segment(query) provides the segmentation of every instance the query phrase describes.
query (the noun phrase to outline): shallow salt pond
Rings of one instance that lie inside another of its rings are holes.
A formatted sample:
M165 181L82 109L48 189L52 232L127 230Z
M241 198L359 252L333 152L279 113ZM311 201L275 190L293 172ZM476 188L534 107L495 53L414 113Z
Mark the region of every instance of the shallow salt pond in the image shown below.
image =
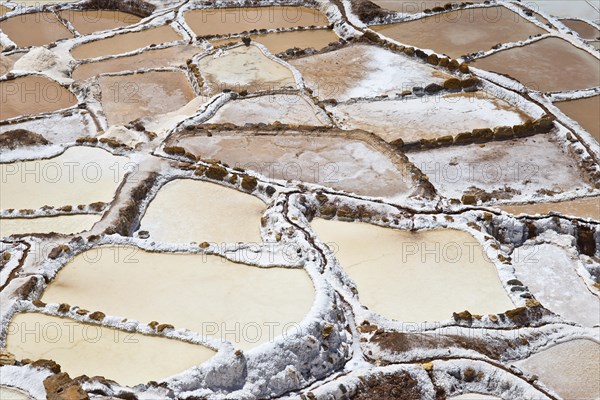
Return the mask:
M597 9L595 9L590 5L594 2L590 2L587 0L524 0L523 4L534 10L543 11L551 15L561 18L580 18L598 21L600 16Z
M219 159L232 166L255 171L271 179L296 180L315 183L340 190L370 196L382 197L392 200L403 199L414 190L411 177L408 173L408 165L391 149L373 140L369 141L364 137L345 132L331 135L323 132L313 134L306 132L276 135L268 132L257 136L245 133L225 133L213 132L211 137L197 135L184 137L174 143L204 157Z
M66 150L62 155L50 159L0 164L0 170L2 181L2 189L0 193L0 202L2 209L37 209L46 205L58 207L69 205L76 206L80 204L85 205L100 201L109 202L113 197L116 189L126 172L130 171L133 167L125 157L115 156L102 149L86 147L73 147Z
M584 179L576 163L548 133L525 138L503 141L488 142L483 146L476 144L461 146L454 146L407 153L408 158L429 177L430 181L443 196L459 199L474 186L489 193L494 192L497 199L512 199L516 202L530 200L531 196L576 191L581 194L587 194L590 186Z
M600 96L594 96L592 97L554 103L561 111L580 125L586 130L600 143L600 117L598 114L598 110L600 110Z
M482 92L475 93L464 93L409 99L376 101L367 103L363 102L344 104L328 108L337 115L341 124L347 129L362 129L376 134L386 141L391 142L399 138L406 142L415 142L421 139L432 139L443 136L456 134L479 128L493 128L497 126L511 126L523 123L527 119L527 115L504 101Z
M2 16L6 14L11 11L12 11L12 9L0 4L0 16Z
M600 392L600 348L600 344L592 340L578 339L552 346L535 354L524 360L513 363L519 368L527 373L537 375L540 381L553 390L564 399L593 400L597 399Z
M24 391L9 387L5 386L0 386L0 399L5 400L29 400L32 398L28 395Z
M576 217L585 218L591 218L600 221L600 198L596 197L591 198L585 198L553 203L539 203L515 205L503 205L496 207L511 214L518 215L523 214L534 215L538 214L543 215L553 212Z
M81 59L94 58L125 53L151 45L181 40L183 39L173 28L168 25L155 27L140 31L119 34L108 38L90 42L77 46L71 51L74 58Z
M0 82L1 103L0 120L12 118L22 115L31 114L37 114L55 111L73 106L77 104L77 100L75 95L55 81L49 79L44 76L34 75L30 75Z
M470 393L452 397L450 397L449 400L502 400L501 398L494 396L486 395L475 393Z
M186 60L203 51L199 48L191 45L176 45L164 49L148 50L136 55L108 59L101 61L81 64L74 69L72 76L74 80L84 80L93 76L105 73L159 68L185 66Z
M578 48L566 41L555 37L549 37L522 47L518 47L501 51L485 58L479 59L472 63L473 67L509 75L531 89L545 92L549 92L582 89L600 86L600 74L598 70L598 59L585 51Z
M72 38L72 34L52 12L35 12L11 17L5 20L0 22L0 28L18 47L41 46L51 43L61 39Z
M512 256L516 276L546 308L561 316L568 321L572 321L590 327L600 324L600 299L591 293L577 271L577 260L559 246L544 243L539 245L525 245L516 249ZM569 288L568 292L565 288Z
M69 21L80 34L85 35L100 31L109 30L134 24L140 22L141 18L132 14L116 10L91 9L89 10L65 10L60 13L61 17Z
M262 123L271 124L277 121L283 124L292 124L318 126L327 125L331 124L327 114L308 99L298 95L274 94L256 97L244 98L235 101L229 102L219 109L213 117L206 122L209 123L232 123L239 126L243 126L247 123Z
M89 325L66 319L34 313L20 313L13 317L7 337L7 349L15 355L17 359L52 359L62 366L62 371L73 377L81 375L102 376L128 386L160 380L200 364L213 356L215 352L209 348L176 340L121 331L95 325ZM35 334L36 340L30 340Z
M100 215L69 215L65 216L36 218L0 218L0 237L6 237L15 234L22 234L49 233L53 232L63 234L74 234L89 230L96 222L100 220Z
M508 9L502 6L458 10L417 20L388 25L377 25L370 28L383 35L387 36L404 44L432 50L456 58L479 51L487 51L499 43L515 42L528 39L529 36L546 33L545 31Z
M178 71L155 71L119 76L103 76L98 79L102 93L102 103L109 125L126 124L141 117L150 117L174 111L184 106L196 97L195 93L185 73Z
M405 90L409 90L416 86L425 86L431 83L442 84L449 76L431 67L406 56L388 51L379 47L361 44L347 46L338 50L321 54L290 60L290 64L297 68L304 78L307 86L312 89L315 96L322 100L334 98L341 102L356 97L369 97L386 94L400 93Z
M373 0L372 2L376 4L385 9L392 11L396 11L409 14L419 13L426 9L430 9L437 6L444 6L445 2L438 0Z
M291 48L296 48L305 49L312 48L320 50L332 42L336 42L340 39L332 30L326 29L318 29L314 30L296 31L271 33L260 35L250 35L249 37L254 41L262 44L267 47L272 54L277 54L285 51ZM214 46L219 46L234 42L241 40L233 37L232 39L226 39L211 41Z
M597 39L600 35L600 30L590 24L580 20L575 20L565 19L560 21L569 28L577 33L584 39Z
M344 270L356 284L361 303L373 311L387 318L405 322L442 321L451 319L453 312L468 310L474 314L500 313L514 307L501 284L494 264L485 257L481 245L470 234L457 230L443 229L419 232L401 231L358 222L345 222L316 219L311 224L318 237L332 249Z
M267 57L257 46L242 46L230 49L219 55L215 54L203 57L198 62L201 73L209 87L212 94L217 93L227 88L236 91L246 90L250 92L279 89L286 87L296 88L296 82L292 71L285 66Z
M0 76L9 72L11 71L14 65L24 54L25 53L15 53L7 56L1 55L0 56ZM1 51L1 47L0 45L0 49Z
M254 243L262 243L260 232L260 220L267 206L259 199L250 195L212 183L186 179L179 179L170 182L160 189L157 195L151 203L142 220L140 230L149 231L151 240L163 242L179 242L188 243L192 242L231 243L239 242Z
M258 29L290 28L301 26L322 26L329 25L329 21L320 11L305 7L292 7L269 6L261 7L227 8L194 10L184 13L184 19L197 36L218 35L225 35Z
M135 248L123 247L103 247L82 254L76 257L60 271L43 295L42 300L51 303L65 302L92 310L100 310L108 315L125 317L147 323L154 320L230 341L237 347L245 350L266 342L283 333L293 334L298 330L297 324L305 317L313 304L314 288L308 275L303 269L259 268L230 262L218 256L151 253ZM128 301L123 301L122 295L131 291L131 282L135 282L137 295L128 297ZM248 260L256 256L248 252Z

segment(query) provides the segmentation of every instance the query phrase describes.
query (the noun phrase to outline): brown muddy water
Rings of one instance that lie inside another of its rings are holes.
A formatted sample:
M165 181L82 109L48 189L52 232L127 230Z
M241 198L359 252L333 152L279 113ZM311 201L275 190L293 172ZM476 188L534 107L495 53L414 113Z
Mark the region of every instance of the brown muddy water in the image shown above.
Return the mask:
M60 13L61 17L69 21L80 34L85 35L100 31L110 30L134 24L140 22L141 18L135 15L116 10L101 10L95 9L93 10L65 10Z
M86 374L90 376L103 376L116 381L123 385L133 386L153 380L160 380L200 364L213 356L215 352L207 347L171 339L121 331L96 325L90 325L63 318L34 313L19 313L12 318L10 332L7 336L7 349L19 359L52 359L62 366L62 371L74 377ZM169 355L169 362L158 362L167 355ZM34 335L38 335L36 340L30 340Z
M322 26L329 25L329 21L320 11L305 7L291 7L270 6L262 7L229 8L194 10L185 13L184 18L195 34L199 36L216 35L220 36L258 29L291 28L301 26Z
M546 38L523 47L519 47L501 51L492 55L475 61L472 66L482 69L509 75L531 89L545 92L549 92L582 89L600 86L600 71L598 67L598 59L585 51L577 48L566 41L555 37Z
M589 218L600 221L600 198L597 197L593 198L588 198L552 203L540 203L517 205L503 205L497 207L502 210L515 215L525 214L532 215L538 214L543 215L553 212L576 217Z
M557 107L570 118L577 122L582 127L587 131L600 143L600 117L599 113L600 107L600 96L594 96L592 97L554 103L555 106Z
M489 50L498 43L514 42L524 40L534 35L546 32L509 9L501 7L493 7L458 10L413 21L387 25L372 26L371 29L402 43L436 51L454 58L482 50Z
M12 118L22 115L31 114L37 114L55 111L73 106L77 104L77 100L75 95L55 81L49 79L44 76L32 75L0 82L0 103L2 106L0 112L0 120Z
M325 47L332 42L336 42L340 39L331 29L317 29L315 30L296 31L271 33L260 35L250 35L250 38L254 41L262 44L268 48L271 53L276 54L283 52L291 48L296 48L305 49L312 48L319 50ZM237 42L241 39L226 39L211 41L214 46L221 46L233 42Z
M140 230L149 231L150 239L162 242L183 243L197 242L230 243L242 242L251 243L261 243L262 239L260 234L261 218L266 208L265 204L259 199L250 195L212 183L186 179L181 179L170 182L162 187L150 204L141 222ZM168 214L163 211L170 210Z
M356 284L361 302L371 310L387 318L405 322L442 321L451 319L453 312L468 310L474 314L499 313L514 307L501 283L494 264L486 257L480 244L469 233L449 229L415 232L396 230L363 223L315 219L311 224L318 237L332 249L345 271Z
M101 310L107 315L131 318L147 324L153 321L172 324L177 328L187 328L196 332L231 341L235 347L245 350L267 342L287 331L285 325L300 323L313 305L314 287L307 273L302 269L272 268L260 268L231 262L214 255L192 255L146 252L132 247L104 247L80 254L59 271L42 296L43 302L54 303L65 302L92 310ZM132 282L138 282L138 294L123 301L122 294L130 291ZM249 252L242 258L255 259L255 253ZM264 329L270 322L272 331Z
M73 48L72 53L73 57L77 59L95 58L105 56L125 53L154 44L158 44L168 42L182 40L182 37L168 25L165 25L140 31L120 34L112 37L91 42L86 43Z
M187 60L203 51L199 48L191 45L178 45L162 49L143 51L145 52L135 55L108 59L106 60L81 64L74 69L72 76L73 80L84 80L90 77L105 73L128 71L156 68L185 66Z
M196 97L185 73L177 71L156 71L136 74L117 76L103 76L98 80L102 91L102 103L109 125L125 124L138 118L160 115L179 109Z
M367 141L365 137L343 133L336 135L303 133L284 135L267 134L256 136L246 133L213 133L212 137L196 136L185 137L174 143L204 157L219 159L231 165L258 172L271 179L298 180L332 187L336 189L370 196L383 197L392 199L403 198L413 190L412 181L407 171L407 166L390 149L379 144Z
M58 40L73 37L71 33L53 13L49 12L36 12L12 17L0 22L0 29L19 47L40 46L52 43Z

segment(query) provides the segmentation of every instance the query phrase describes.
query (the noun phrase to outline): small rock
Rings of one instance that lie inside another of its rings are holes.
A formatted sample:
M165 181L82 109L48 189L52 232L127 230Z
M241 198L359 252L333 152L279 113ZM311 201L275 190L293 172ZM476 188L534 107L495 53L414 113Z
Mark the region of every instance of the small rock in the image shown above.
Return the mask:
M8 366L16 364L16 360L15 355L7 351L8 350L1 349L0 352L0 366L3 366L8 365Z

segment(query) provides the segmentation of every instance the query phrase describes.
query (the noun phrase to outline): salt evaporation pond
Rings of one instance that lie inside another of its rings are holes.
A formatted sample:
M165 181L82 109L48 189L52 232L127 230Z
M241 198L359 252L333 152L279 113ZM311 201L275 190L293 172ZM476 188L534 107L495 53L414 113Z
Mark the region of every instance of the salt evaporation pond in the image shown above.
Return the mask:
M578 271L578 259L557 245L546 243L533 245L527 244L515 250L512 257L516 276L546 308L559 315L568 321L573 321L579 324L590 327L600 324L600 299L589 290ZM568 287L568 292L564 289Z
M6 386L0 386L0 399L5 400L31 400L31 397L23 391L18 389L13 388Z
M344 270L356 284L360 301L371 310L387 318L405 322L442 321L450 319L453 313L468 310L473 314L499 313L515 307L501 284L495 266L484 254L481 245L469 233L449 229L415 232L390 229L364 223L314 219L311 224L318 237L332 249Z
M386 198L392 200L403 199L414 190L412 179L408 172L410 166L392 150L367 135L359 135L344 131L329 135L326 131L313 134L306 132L283 134L266 133L259 135L254 135L247 132L227 132L212 132L212 137L200 136L184 136L174 143L202 156L221 160L227 164L255 171L271 179L296 180L314 183L353 193Z
M67 19L80 34L87 35L95 32L109 30L123 27L137 23L142 19L135 15L117 10L91 9L89 10L67 10L60 12L61 17Z
M173 28L168 25L154 27L140 31L118 34L111 37L90 42L77 46L72 51L73 58L80 59L94 58L125 53L154 44L156 44L182 40L182 38Z
M522 47L517 47L501 51L490 56L476 60L472 66L482 69L508 75L516 79L526 86L534 90L545 92L565 91L590 88L600 86L600 73L598 73L598 59L589 53L574 46L570 43L562 39L554 37L549 37Z
M593 21L598 21L600 16L597 9L591 6L592 2L585 0L525 0L523 4L532 9L541 11L560 18L577 18L590 19Z
M389 143L400 138L405 142L416 142L422 139L432 139L443 136L456 134L482 128L493 128L497 126L511 126L523 123L529 118L526 114L502 100L490 95L481 92L471 93L448 94L443 96L434 96L423 98L361 102L342 104L328 108L337 115L339 122L347 129L362 129L374 133Z
M225 35L258 29L292 28L300 26L324 26L329 24L327 18L318 10L305 7L290 7L268 6L266 7L224 8L212 9L202 9L189 11L184 14L185 20L197 36L218 35Z
M21 115L47 113L74 106L78 103L75 95L55 81L41 75L30 75L0 82L0 90L2 93L2 108L0 114L0 120L10 119Z
M0 237L5 237L16 234L52 233L53 232L63 234L74 234L89 230L96 222L100 220L100 215L71 215L54 217L30 218L0 218Z
M586 39L597 39L600 35L600 30L594 26L586 22L579 20L565 19L560 21L570 29L578 33L581 38Z
M195 98L195 93L185 73L181 71L153 71L148 72L124 75L113 75L100 77L99 82L102 92L102 103L109 125L124 124L142 117L150 117L174 111L184 106Z
M450 397L449 400L503 400L500 398L495 396L485 395L477 393L466 393L468 394L464 394L453 397Z
M379 95L400 93L416 86L425 86L431 83L441 84L451 76L440 72L428 65L423 64L403 54L397 54L379 47L362 44L357 44L344 47L335 51L289 60L291 64L299 70L303 77L307 86L312 90L314 95L322 100L334 98L338 101L345 101L351 98L360 97L373 97Z
M59 40L73 37L73 35L53 13L49 12L36 12L14 16L0 22L0 29L19 47L42 46Z
M38 209L46 205L56 207L86 205L99 201L110 202L125 173L130 171L133 167L125 157L115 156L104 150L98 148L80 147L73 147L66 150L62 155L49 159L0 164L0 169L2 180L2 189L0 193L0 203L3 209Z
M305 49L312 48L319 50L325 47L332 42L336 42L340 39L331 29L314 29L311 30L280 32L249 36L252 40L266 46L272 54L277 54L285 51L291 48L296 48ZM238 41L240 39L223 39L210 42L215 46L219 46Z
M596 197L556 202L507 205L496 206L502 210L515 215L519 215L523 214L534 215L538 214L543 215L553 212L565 215L583 218L591 218L600 221L600 198Z
M271 268L261 268L234 263L214 255L189 255L147 252L133 247L103 247L80 254L62 268L42 296L43 302L54 303L65 302L91 310L100 310L107 315L124 317L146 323L157 321L230 341L238 348L246 350L271 340L277 335L297 333L298 326L313 305L314 289L308 274L303 269ZM136 286L136 296L131 296L123 302L122 295L131 291L133 282ZM249 250L244 257L249 261L256 258L256 254Z
M152 240L162 242L172 242L187 243L194 242L231 243L235 242L262 243L260 232L260 221L266 206L262 201L253 196L212 183L186 179L179 179L170 182L163 186L151 203L142 220L140 230L148 231Z
M94 376L103 376L129 386L160 380L200 364L213 356L215 352L207 347L170 339L127 332L95 325L88 325L67 319L35 313L20 313L13 317L7 338L7 349L19 359L28 358L33 360L44 359L53 359L72 377L83 375ZM38 340L31 340L33 335L37 335ZM169 361L165 362L166 354Z
M464 9L458 10L417 20L388 25L377 25L370 28L404 44L433 50L441 54L445 54L453 58L457 58L474 52L490 50L494 45L500 43L515 42L528 39L529 36L546 33L545 31L507 8L501 7L494 7Z
M591 97L555 103L553 104L557 107L570 118L576 122L587 131L600 143L600 117L598 114L598 110L600 110L600 95Z
M201 48L191 45L177 45L161 49L148 50L132 56L117 57L95 62L79 64L74 70L72 76L74 80L82 80L105 73L111 73L125 71L131 71L145 69L154 69L159 68L184 66L186 61L198 53L202 52Z
M212 94L228 89L238 91L246 90L252 92L278 89L287 87L296 88L296 82L292 71L285 66L269 58L257 46L251 45L249 46L241 46L225 50L223 53L213 54L202 57L198 62L201 73Z
M519 368L529 374L534 374L538 376L540 381L553 390L564 399L591 400L596 400L600 391L600 346L597 342L590 340L574 340L558 344L534 354L528 358L514 363Z

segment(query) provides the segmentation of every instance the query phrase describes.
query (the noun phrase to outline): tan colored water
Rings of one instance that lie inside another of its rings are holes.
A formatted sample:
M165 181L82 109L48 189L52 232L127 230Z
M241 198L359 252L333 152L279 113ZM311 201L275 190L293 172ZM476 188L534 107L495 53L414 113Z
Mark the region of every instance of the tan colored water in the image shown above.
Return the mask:
M261 243L262 239L260 235L260 220L266 208L265 204L256 197L212 183L190 180L179 179L168 183L160 190L155 198L151 203L142 221L140 230L149 231L151 239L162 242L181 242L186 243L195 242L232 243L236 242Z
M12 388L5 386L0 386L0 399L5 400L29 400L32 398L24 392L23 391Z
M58 40L73 37L71 33L53 13L49 12L38 12L11 17L0 22L0 28L18 47L41 46L54 42Z
M461 231L445 229L417 232L395 230L362 223L354 223L316 219L311 224L318 237L332 249L346 272L356 283L361 304L387 318L405 322L442 321L452 317L453 312L468 310L474 314L499 313L514 307L501 284L494 264L485 257L481 245L469 234Z
M113 197L114 193L124 174L133 167L125 157L114 156L102 149L85 147L72 147L59 156L52 159L0 164L2 189L0 193L0 204L2 209L38 209L45 205L60 207L67 205L76 206L80 204L86 205L99 201L109 202Z
M586 130L600 143L600 117L598 113L600 109L600 95L592 97L555 103L558 108L569 117L574 120Z
M122 316L149 323L154 320L231 341L238 348L249 349L259 344L267 342L285 332L294 333L296 324L301 321L311 308L315 291L306 271L299 269L269 268L264 269L233 263L216 256L184 255L145 252L134 248L105 247L84 253L65 266L43 294L42 300L48 302L65 302L90 309L102 310L108 315ZM136 296L128 297L128 301L122 301L122 294L131 292L132 282L136 282ZM256 256L248 253L248 259Z
M22 115L31 114L38 114L47 112L51 112L73 106L77 104L77 100L74 94L56 82L43 76L31 75L6 81L0 81L0 102L1 106L0 115L0 120L12 118Z
M162 49L151 50L132 56L120 57L96 62L81 64L73 70L72 78L76 80L82 80L104 73L119 72L124 71L168 67L186 66L186 60L203 51L199 48L191 45L178 45Z
M2 16L6 14L12 10L12 9L7 7L3 5L0 5L0 16Z
M83 44L76 47L71 51L74 58L79 59L93 58L105 56L125 53L154 44L158 44L173 41L182 40L182 37L178 34L169 25L165 25L141 31L121 34L108 38Z
M600 30L597 28L583 21L577 20L564 19L560 21L570 29L576 32L584 39L597 39L600 35Z
M332 42L336 42L340 39L332 30L326 29L298 31L272 33L260 35L250 35L252 40L262 44L268 48L271 53L276 54L280 53L295 47L302 49L312 48L319 50L325 47ZM215 46L219 46L227 44L231 42L236 42L240 39L223 39L210 42Z
M497 207L505 211L516 215L523 214L527 214L532 215L539 214L543 215L551 212L555 212L571 216L585 218L591 218L596 220L600 220L600 198L596 197L594 198L590 198L573 200L555 203L541 203L518 205L507 205Z
M24 218L12 219L0 218L0 237L6 237L15 234L42 233L48 233L52 232L64 234L73 234L89 230L95 222L99 221L101 217L98 215L70 215L68 216L38 218Z
M555 391L564 399L593 400L597 399L600 392L600 354L600 345L596 342L589 340L574 340L559 344L537 353L522 361L515 362L516 366L530 374L536 374L544 384Z
M497 7L479 8L454 11L417 20L389 25L380 25L371 27L376 31L402 43L428 49L432 49L438 53L446 54L453 58L479 51L490 50L495 44L524 40L534 35L546 32L507 8Z
M219 9L197 10L186 12L184 16L187 23L198 36L217 35L225 35L258 29L290 28L300 26L323 26L329 24L328 20L320 11L305 7L291 7L269 6L263 7L225 8Z
M430 9L434 7L441 6L443 7L447 2L438 0L373 0L372 2L380 6L381 7L391 11L397 11L410 14L419 13L428 8Z
M83 324L72 320L32 313L21 313L12 318L10 332L7 336L7 349L15 355L17 359L27 358L35 360L40 359L52 359L61 365L63 371L74 377L81 375L96 376L103 376L129 386L160 380L200 364L213 356L216 352L206 347L169 339L116 330L100 326Z
M198 64L203 77L209 86L212 94L219 92L226 88L237 91L246 90L250 92L265 90L272 90L284 87L296 87L295 79L290 69L266 57L257 46L241 46L228 50L223 55L209 55L199 60Z
M600 86L600 71L598 67L598 59L586 52L575 47L568 42L555 37L546 38L523 47L519 47L499 52L487 57L478 60L473 63L474 67L509 75L533 90L548 92L581 89Z
M134 24L139 22L141 18L135 15L116 10L101 10L96 9L92 10L65 10L60 13L61 17L68 20L79 33L83 35L90 34L94 32L114 29Z
M103 76L98 80L102 91L102 103L109 125L125 124L138 118L164 114L179 109L195 98L195 93L185 73L177 71L161 71L119 76Z
M325 112L314 104L308 99L304 97L296 95L284 95L276 94L250 98L243 98L226 104L217 111L217 113L206 123L232 123L239 126L243 126L247 123L262 123L271 124L278 121L284 124L292 124L318 126L331 124Z
M17 60L23 56L23 54L21 53L14 53L16 54L8 55L9 56L0 55L0 76L5 74L9 72L10 72Z
M213 133L213 137L193 136L182 138L177 144L205 157L220 159L232 166L237 166L258 172L270 179L299 180L314 183L358 194L396 199L404 197L412 191L412 181L407 172L407 166L398 158L396 154L376 143L368 142L365 138L343 132L337 135L322 133L313 134L303 132L298 134L282 135L262 134L258 136L230 133Z

